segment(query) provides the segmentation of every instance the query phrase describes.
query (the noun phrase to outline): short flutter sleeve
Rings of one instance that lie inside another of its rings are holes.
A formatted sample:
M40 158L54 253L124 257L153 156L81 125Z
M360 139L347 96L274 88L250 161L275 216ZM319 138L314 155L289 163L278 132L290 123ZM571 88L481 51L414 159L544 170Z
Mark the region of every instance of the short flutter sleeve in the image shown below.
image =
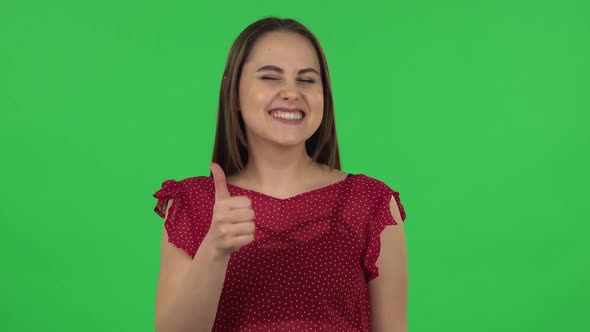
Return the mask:
M173 199L172 204L170 207L168 217L165 221L164 226L168 235L168 242L185 251L193 258L200 243L197 243L194 232L196 231L185 189L183 185L183 181L167 180L162 183L161 188L152 195L158 200L153 210L161 217L165 218L166 207L168 203L169 199Z
M381 196L378 200L373 216L370 221L368 238L368 244L364 259L366 281L368 282L379 275L378 268L376 262L379 256L381 247L380 235L387 225L396 225L406 219L406 213L400 199L399 192L392 189L387 185L383 185ZM391 213L390 204L392 196L394 198L399 210L402 221L395 220L395 219Z

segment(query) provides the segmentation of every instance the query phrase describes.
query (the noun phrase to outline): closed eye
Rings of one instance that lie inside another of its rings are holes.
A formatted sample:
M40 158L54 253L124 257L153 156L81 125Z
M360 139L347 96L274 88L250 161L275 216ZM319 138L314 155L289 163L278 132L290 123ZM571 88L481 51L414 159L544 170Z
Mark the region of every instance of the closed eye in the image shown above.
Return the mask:
M261 79L266 80L277 80L277 78L270 77L266 76L262 77L261 78ZM300 81L308 83L315 83L315 80L298 80Z

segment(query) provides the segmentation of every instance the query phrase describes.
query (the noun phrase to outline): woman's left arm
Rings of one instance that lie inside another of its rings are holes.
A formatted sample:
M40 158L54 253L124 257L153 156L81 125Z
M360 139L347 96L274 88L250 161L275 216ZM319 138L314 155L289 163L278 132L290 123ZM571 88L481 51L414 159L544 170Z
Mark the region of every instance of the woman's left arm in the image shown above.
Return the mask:
M381 246L379 256L376 262L379 271L379 275L368 283L370 296L371 318L372 332L407 332L407 305L408 283L408 271L405 236L402 219L398 207L394 198L392 197L390 204L391 213L398 225L389 225L381 232L380 237Z

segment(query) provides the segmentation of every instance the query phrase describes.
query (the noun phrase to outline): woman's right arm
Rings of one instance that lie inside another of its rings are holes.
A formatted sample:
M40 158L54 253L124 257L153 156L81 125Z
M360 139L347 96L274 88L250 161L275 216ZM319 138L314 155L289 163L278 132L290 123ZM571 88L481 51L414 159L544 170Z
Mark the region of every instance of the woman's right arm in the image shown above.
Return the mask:
M160 274L157 293L155 323L157 332L198 331L211 331L213 327L230 257L232 253L253 242L255 230L255 213L252 207L252 200L247 196L231 196L228 190L224 171L219 164L212 162L210 166L215 186L215 202L210 226L193 259L182 250L169 243L166 230L163 230ZM164 219L168 218L172 199L169 200Z
M162 233L160 270L157 289L155 315L155 332L211 331L214 323L230 256L217 253L205 238L199 247L193 259L183 250L168 242L168 237L165 227ZM168 210L172 204L172 199L167 206L165 219L168 217Z

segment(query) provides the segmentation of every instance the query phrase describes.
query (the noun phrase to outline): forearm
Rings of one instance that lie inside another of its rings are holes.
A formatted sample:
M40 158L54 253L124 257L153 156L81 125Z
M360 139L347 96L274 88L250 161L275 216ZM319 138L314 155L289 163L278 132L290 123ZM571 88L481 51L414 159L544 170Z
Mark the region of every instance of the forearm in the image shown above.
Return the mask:
M208 332L212 330L229 261L229 256L217 256L204 241L195 255L192 265L181 284L176 290L170 301L166 304L156 322L156 332Z

